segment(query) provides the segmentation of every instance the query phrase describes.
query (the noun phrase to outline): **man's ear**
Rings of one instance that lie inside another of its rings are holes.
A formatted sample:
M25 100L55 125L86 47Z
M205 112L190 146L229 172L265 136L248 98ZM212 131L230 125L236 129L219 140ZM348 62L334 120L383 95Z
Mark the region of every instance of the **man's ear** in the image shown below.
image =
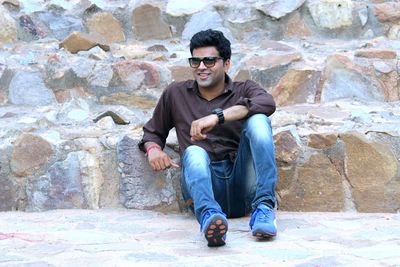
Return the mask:
M231 62L231 59L228 59L224 61L224 69L226 73L228 70L229 70Z

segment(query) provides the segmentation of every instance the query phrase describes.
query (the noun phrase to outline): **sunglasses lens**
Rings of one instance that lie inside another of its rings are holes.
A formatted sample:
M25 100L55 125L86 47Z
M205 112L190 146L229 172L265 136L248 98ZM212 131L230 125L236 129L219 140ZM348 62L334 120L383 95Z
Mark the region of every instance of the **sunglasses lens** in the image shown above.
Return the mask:
M196 68L200 65L201 59L199 58L189 58L189 63L191 67Z
M204 63L206 67L213 67L215 65L216 59L215 57L205 57L203 60Z

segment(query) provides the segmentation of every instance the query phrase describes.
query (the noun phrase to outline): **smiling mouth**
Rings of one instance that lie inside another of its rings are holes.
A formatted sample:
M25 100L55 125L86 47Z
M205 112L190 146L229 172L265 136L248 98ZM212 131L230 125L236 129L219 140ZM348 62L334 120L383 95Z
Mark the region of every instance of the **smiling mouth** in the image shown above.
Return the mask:
M207 77L211 74L207 73L197 73L197 76L200 76L198 77L202 79L209 78Z

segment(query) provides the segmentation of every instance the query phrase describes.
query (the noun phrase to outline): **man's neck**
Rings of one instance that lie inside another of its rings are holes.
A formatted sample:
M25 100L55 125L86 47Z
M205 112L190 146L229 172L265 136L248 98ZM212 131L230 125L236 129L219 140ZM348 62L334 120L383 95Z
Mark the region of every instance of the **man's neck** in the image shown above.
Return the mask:
M223 93L225 89L225 83L224 83L220 85L220 86L212 88L200 88L199 86L199 92L201 96L205 99L209 101L217 97Z

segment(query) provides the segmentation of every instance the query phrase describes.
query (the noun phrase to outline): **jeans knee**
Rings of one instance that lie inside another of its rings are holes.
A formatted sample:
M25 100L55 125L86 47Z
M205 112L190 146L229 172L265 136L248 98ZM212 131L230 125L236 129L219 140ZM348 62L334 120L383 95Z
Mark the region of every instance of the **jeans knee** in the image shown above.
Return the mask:
M246 124L246 126L251 127L257 126L265 124L269 124L271 123L269 117L264 114L255 114L253 115L247 119Z
M201 156L206 156L208 155L206 151L206 150L199 146L195 145L190 145L192 146L189 146L184 150L183 157Z
M182 172L184 181L187 187L190 192L196 184L198 185L211 176L210 169L210 159L205 149L195 145L193 145L186 148L183 154L182 168Z
M192 166L190 167L196 166L200 167L201 166L205 167L209 165L210 161L207 151L199 146L194 145L190 145L192 146L187 147L184 152L183 155L183 165L187 167Z
M248 135L249 133L251 137L269 138L272 137L272 128L270 119L264 114L256 114L247 119L247 120L245 124L245 129Z

